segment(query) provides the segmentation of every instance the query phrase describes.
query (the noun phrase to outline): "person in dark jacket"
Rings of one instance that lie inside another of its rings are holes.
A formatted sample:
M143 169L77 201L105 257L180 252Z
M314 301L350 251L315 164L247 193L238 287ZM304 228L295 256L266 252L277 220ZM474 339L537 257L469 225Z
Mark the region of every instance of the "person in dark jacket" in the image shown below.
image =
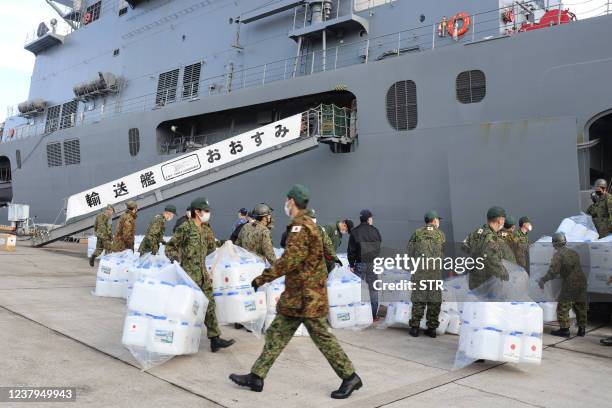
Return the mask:
M182 216L178 218L173 228L173 233L185 222L191 218L191 208L189 207L187 207L185 215Z
M247 212L247 214L244 222L237 222L235 227L229 239L233 242L231 243L236 243L236 239L237 240L241 230L247 224L254 221L254 218L250 212Z
M360 225L352 229L349 238L347 256L351 269L366 282L368 286L373 316L376 318L378 306L378 292L374 289L373 284L377 277L373 270L373 265L374 259L380 256L382 239L380 233L377 228L373 226L373 215L370 210L365 209L360 212Z

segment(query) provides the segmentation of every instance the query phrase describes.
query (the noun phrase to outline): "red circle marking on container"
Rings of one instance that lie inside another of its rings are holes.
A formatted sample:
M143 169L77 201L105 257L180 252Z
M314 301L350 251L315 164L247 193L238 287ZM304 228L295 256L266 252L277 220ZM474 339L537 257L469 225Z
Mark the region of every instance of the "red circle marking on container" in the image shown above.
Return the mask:
M536 351L536 346L534 345L532 345L531 349L532 351Z

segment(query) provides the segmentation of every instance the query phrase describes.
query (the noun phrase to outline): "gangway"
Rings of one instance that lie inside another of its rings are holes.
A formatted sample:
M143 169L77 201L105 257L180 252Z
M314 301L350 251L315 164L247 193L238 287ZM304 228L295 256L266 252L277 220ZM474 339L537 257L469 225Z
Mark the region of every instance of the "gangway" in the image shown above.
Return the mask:
M110 204L115 208L114 220L124 212L124 203L130 200L137 201L139 209L145 209L171 199L252 170L315 148L321 143L327 143L334 135L330 135L330 130L344 133L336 138L347 144L348 127L338 126L338 118L320 113L323 106L283 119L203 148L196 150L99 186L94 187L69 197L64 208L66 215L66 223L50 230L32 237L33 245L39 247L92 228L96 217L103 208ZM325 122L332 120L331 125Z

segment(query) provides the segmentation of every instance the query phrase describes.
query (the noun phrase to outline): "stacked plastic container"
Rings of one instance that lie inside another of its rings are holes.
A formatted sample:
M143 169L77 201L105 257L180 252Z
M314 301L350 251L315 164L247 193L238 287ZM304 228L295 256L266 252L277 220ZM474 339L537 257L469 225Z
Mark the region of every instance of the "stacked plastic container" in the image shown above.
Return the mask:
M122 342L142 365L145 369L164 362L176 355L197 353L201 335L205 312L208 305L208 301L199 287L195 284L178 264L164 264L160 269L154 264L134 282L133 289L128 304L128 312L125 319Z
M96 296L109 297L126 298L128 287L128 270L134 261L135 257L134 253L130 249L120 253L112 253L101 257L96 277L96 285L94 293Z
M348 266L336 267L329 275L327 285L327 290L329 306L329 315L328 319L331 327L337 329L344 328L369 326L373 323L371 304L368 302L361 302L361 279L351 272Z
M612 285L607 284L612 276L612 235L609 236L591 243L590 248L590 273L588 279L588 287L590 292L608 294L612 294Z
M458 358L473 361L480 359L507 362L537 364L541 363L542 350L543 310L534 302L466 302L463 307L462 320L459 343Z

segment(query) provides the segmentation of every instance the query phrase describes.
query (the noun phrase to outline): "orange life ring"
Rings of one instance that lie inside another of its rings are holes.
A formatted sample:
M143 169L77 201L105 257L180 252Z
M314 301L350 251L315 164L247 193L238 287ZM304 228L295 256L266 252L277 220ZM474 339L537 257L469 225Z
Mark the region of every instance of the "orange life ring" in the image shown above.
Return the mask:
M87 24L91 22L92 18L92 14L89 12L84 15L84 24Z
M471 20L469 15L464 12L460 12L455 15L449 20L447 30L450 36L455 36L455 31L454 27L457 20L462 20L463 24L460 28L458 28L456 33L457 37L461 37L468 31L471 24Z

